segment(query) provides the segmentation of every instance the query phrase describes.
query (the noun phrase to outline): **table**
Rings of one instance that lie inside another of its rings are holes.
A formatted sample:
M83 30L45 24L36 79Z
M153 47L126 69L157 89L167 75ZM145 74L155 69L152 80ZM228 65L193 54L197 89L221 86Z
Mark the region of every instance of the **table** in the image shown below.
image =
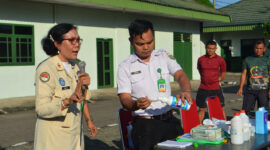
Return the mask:
M199 147L197 148L192 147L194 146L189 146L182 149L189 150L255 150L260 149L265 146L270 146L270 134L255 134L255 136L251 137L252 138L248 141L247 141L240 145L235 145L231 144L230 139L229 142L227 144L215 145L206 144L204 145L199 145ZM162 148L158 147L154 150L170 150L167 148ZM173 149L171 148L170 148L171 150ZM174 149L176 149L175 147ZM178 147L177 149L179 149Z

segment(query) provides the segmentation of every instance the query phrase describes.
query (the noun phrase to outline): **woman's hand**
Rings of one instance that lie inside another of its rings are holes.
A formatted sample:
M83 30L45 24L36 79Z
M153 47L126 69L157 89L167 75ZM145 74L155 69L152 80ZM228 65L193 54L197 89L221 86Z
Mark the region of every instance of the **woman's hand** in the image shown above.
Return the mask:
M82 73L78 74L79 79L82 83L83 86L89 86L90 84L90 78L89 74L85 73Z
M85 99L84 98L82 95L82 89L81 91L82 84L80 80L79 80L76 87L75 91L70 97L65 99L63 102L66 107L68 107L68 106L73 104L75 102L81 103L81 101Z
M94 121L88 120L87 123L87 125L91 132L90 136L93 137L97 135L97 129L93 122Z
M75 102L76 102L80 103L84 98L76 93L75 91L70 97L71 98L67 98L63 100L63 104L64 102L65 108L63 105L62 110L73 104Z

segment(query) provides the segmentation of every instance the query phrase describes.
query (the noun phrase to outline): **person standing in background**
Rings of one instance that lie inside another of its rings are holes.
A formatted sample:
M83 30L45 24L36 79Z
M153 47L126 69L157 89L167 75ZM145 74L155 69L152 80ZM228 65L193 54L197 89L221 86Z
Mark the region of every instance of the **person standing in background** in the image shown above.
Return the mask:
M246 80L247 78L247 87L244 94L242 109L244 109L248 116L249 114L250 116L250 111L254 109L255 103L257 98L259 106L261 107L265 107L267 109L269 106L269 101L270 93L269 89L270 67L270 59L264 56L264 53L266 49L265 42L262 40L257 40L254 46L254 52L255 56L250 56L248 57L244 60L242 69L243 69L241 76L239 90L237 91L237 95L242 96L243 94L243 88Z
M209 41L206 45L206 55L201 56L198 60L197 67L201 77L201 81L200 86L197 93L196 99L196 103L199 108L199 109L198 113L201 124L203 120L204 119L206 110L207 110L206 98L210 96L218 96L222 106L224 117L226 118L224 107L225 106L223 93L221 88L220 86L220 82L225 78L226 72L226 63L224 59L216 54L217 46L216 42L214 41Z

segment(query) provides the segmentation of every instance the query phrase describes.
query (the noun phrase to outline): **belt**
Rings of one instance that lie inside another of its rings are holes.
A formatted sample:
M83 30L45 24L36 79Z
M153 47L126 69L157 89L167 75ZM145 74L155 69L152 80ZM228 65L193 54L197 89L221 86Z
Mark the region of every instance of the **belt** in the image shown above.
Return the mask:
M171 110L163 114L154 116L135 116L135 118L144 119L150 119L163 120L167 120L172 118L173 116L172 111Z
M42 120L51 121L64 121L65 119L65 117L64 116L51 118L44 118L37 115L37 119L38 118Z

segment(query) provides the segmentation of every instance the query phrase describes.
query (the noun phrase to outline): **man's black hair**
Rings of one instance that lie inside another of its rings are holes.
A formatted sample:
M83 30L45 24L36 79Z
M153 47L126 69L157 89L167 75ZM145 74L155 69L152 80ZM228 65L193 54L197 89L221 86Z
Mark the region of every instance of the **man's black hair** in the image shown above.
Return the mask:
M256 46L256 45L260 44L264 44L264 47L266 47L266 44L264 40L257 40L254 45L255 48Z
M211 40L212 41L208 41L205 47L207 47L209 45L213 45L217 46L217 43L216 42Z
M137 19L132 22L131 23L128 28L129 30L130 38L132 41L134 37L138 35L140 35L142 38L142 34L146 32L150 29L151 30L153 35L154 35L154 33L153 24L149 21L141 19Z

